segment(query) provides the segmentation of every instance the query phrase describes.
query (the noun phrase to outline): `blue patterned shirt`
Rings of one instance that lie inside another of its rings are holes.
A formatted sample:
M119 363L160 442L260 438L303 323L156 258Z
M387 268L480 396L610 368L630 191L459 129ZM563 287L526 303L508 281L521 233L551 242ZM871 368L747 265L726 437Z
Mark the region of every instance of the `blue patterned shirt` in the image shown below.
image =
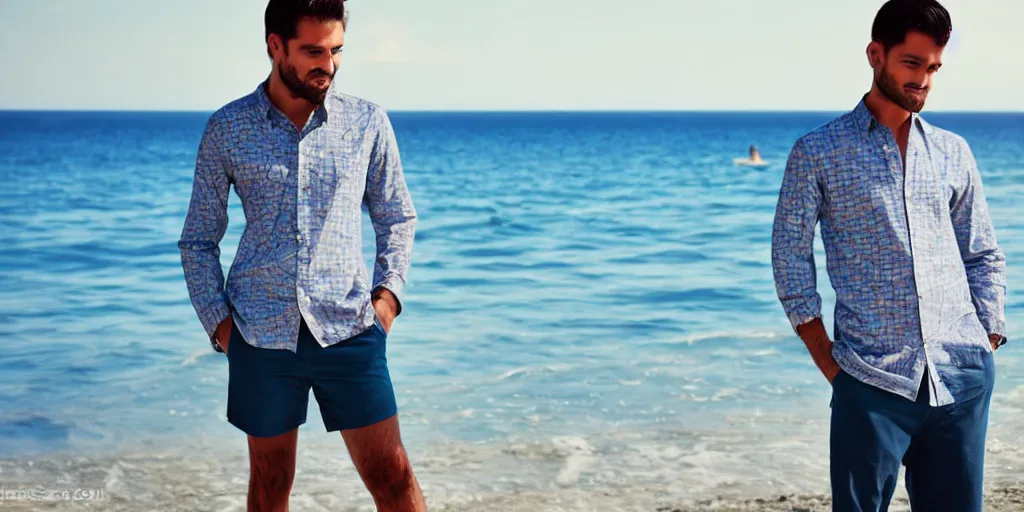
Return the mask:
M988 333L1004 335L1005 259L998 246L973 155L963 137L930 125L918 115L912 115L905 167L893 132L873 118L862 99L854 110L797 139L787 162L773 227L772 258L777 292L793 328L821 316L821 299L817 289L813 244L815 227L819 223L826 254L828 276L836 293L833 357L844 371L861 381L915 401L925 372L929 370L932 405L944 405L962 399L950 391L959 387L956 367L976 364L991 351Z
M179 243L189 296L208 335L212 337L218 324L230 314L245 339L254 346L295 351L301 318L323 346L332 345L370 328L375 320L370 294L378 288L387 288L401 301L413 247L416 213L404 178L395 137L387 115L379 106L332 90L321 108L316 109L301 132L269 101L262 84L255 91L219 109L210 117L199 145L192 196ZM227 203L231 184L240 199L247 223L225 283L218 248L228 226ZM366 205L376 236L376 255L372 283L362 256L362 205Z

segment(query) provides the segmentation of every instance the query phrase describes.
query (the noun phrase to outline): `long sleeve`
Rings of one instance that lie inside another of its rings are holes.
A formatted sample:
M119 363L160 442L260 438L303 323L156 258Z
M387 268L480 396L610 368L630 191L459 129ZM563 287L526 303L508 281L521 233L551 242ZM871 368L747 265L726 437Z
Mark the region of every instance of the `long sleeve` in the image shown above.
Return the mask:
M225 155L218 143L218 135L216 121L212 118L207 124L200 143L196 161L192 194L182 233L178 244L181 255L185 279L192 303L207 334L212 337L219 323L230 315L230 310L224 289L224 277L221 265L219 244L223 238L228 224L227 204L231 181L225 163Z
M365 201L376 236L376 255L373 280L373 289L385 288L392 292L398 301L398 308L401 313L405 285L415 236L417 216L403 173L398 147L394 132L386 112L378 108L375 113L377 130L367 174Z
M960 167L965 183L960 193L954 197L950 207L952 224L955 232L973 300L979 319L989 334L1005 335L1005 324L1004 309L1006 278L1005 257L998 245L975 159L966 142L962 142Z
M772 231L772 264L777 293L784 309L794 329L798 326L821 316L821 298L816 286L816 270L813 251L814 234L821 210L822 194L818 180L815 159L806 154L806 149L802 140L798 140L789 156L783 178Z

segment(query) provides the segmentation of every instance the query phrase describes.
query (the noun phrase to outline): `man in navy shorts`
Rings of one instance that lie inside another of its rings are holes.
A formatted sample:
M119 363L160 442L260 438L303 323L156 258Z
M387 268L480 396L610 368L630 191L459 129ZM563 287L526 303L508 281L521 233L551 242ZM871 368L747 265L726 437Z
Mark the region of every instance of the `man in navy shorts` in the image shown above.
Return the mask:
M395 137L386 111L373 103L340 93L333 85L343 46L347 16L343 0L270 0L265 13L267 52L273 66L268 77L250 93L222 107L210 117L199 145L192 196L179 244L189 295L215 350L226 352L229 365L227 420L248 435L250 460L248 511L286 511L294 477L298 427L305 422L311 388L328 431L340 431L356 467L380 511L426 511L422 494L400 439L395 397L386 362L386 337L402 308L402 296L414 239L416 213L404 179ZM228 194L232 184L241 201L247 223L225 284L218 248L227 227ZM376 236L376 258L372 279L362 258L362 207L366 205Z

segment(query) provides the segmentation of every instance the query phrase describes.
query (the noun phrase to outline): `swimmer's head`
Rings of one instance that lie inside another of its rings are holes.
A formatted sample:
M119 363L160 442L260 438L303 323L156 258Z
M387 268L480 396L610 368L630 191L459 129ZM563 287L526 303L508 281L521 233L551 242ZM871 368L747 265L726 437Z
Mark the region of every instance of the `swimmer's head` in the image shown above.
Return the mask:
M923 108L933 81L933 76L942 65L942 53L950 38L952 29L950 16L947 10L935 0L888 0L878 12L872 27L872 40L867 49L867 56L874 73L874 83L879 92L892 103L909 112L920 112Z

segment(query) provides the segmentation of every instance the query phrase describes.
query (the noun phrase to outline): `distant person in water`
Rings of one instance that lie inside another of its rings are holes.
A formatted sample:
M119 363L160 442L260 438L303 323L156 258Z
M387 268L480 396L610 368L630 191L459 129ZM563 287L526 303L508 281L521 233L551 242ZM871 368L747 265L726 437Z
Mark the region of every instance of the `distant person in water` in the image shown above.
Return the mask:
M762 163L763 161L756 146L752 144L749 148L750 160L751 163Z
M994 351L1005 342L1004 308L1006 279L1005 258L998 245L974 157L964 138L926 122L919 114L934 83L952 27L948 11L935 0L889 0L876 14L866 55L873 72L873 86L852 111L796 140L784 172L772 237L772 259L778 295L793 326L832 387L830 453L833 511L887 511L902 464L906 466L906 483L913 511L982 511L983 476L988 413L995 377ZM814 231L819 222L826 252L828 273L836 294L833 343L821 321L821 298L815 286Z
M749 158L735 158L733 161L735 165L743 166L760 167L767 166L767 162L762 159L755 145L750 145L749 150Z
M404 178L395 137L386 111L375 104L340 93L333 79L340 63L347 21L343 0L270 0L265 11L266 44L272 67L268 77L250 93L217 110L209 120L199 145L192 196L179 244L189 295L214 350L226 352L228 364L227 419L247 435L250 464L248 511L286 511L295 474L298 427L306 422L309 392L312 388L327 431L340 431L353 463L380 511L425 511L424 499L400 439L396 400L386 361L386 339L402 307L402 292L409 268L417 216ZM227 205L232 184L245 212L246 226L225 284L218 247L228 226ZM362 258L361 205L366 205L376 236L376 260L371 280Z

